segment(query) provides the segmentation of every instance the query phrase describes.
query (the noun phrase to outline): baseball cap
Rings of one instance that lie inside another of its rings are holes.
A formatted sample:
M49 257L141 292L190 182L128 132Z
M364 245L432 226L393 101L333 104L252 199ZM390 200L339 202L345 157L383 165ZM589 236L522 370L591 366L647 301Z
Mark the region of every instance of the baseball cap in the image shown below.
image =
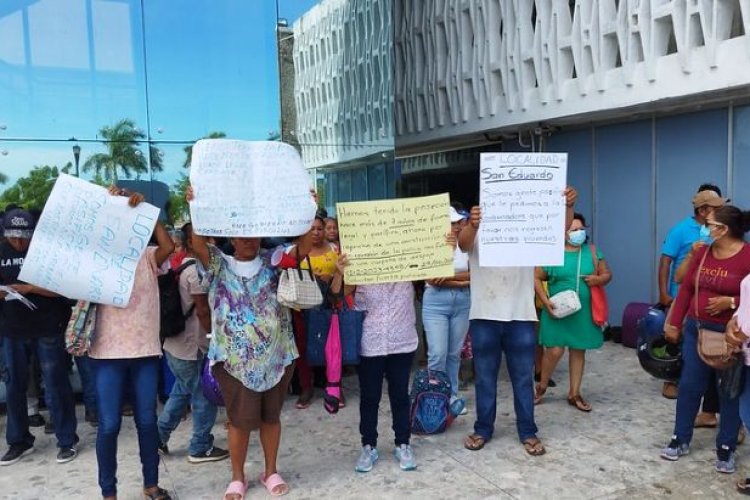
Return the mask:
M699 208L704 206L708 206L716 208L723 206L731 200L723 198L717 193L711 190L707 190L699 192L694 196L692 201L694 208Z
M449 207L450 220L452 223L461 221L467 217L459 213L454 207Z
M27 211L20 209L13 209L5 214L3 221L4 237L9 238L16 238L31 239L33 234L35 223L33 216Z

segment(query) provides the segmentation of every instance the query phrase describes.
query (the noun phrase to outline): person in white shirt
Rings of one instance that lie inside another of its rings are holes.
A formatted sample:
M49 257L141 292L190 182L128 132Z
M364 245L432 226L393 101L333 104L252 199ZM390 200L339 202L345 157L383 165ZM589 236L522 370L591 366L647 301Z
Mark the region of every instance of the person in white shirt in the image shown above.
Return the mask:
M471 295L470 328L475 373L476 409L476 419L473 433L468 436L463 445L470 450L480 450L492 438L497 409L497 381L502 355L506 356L507 367L513 389L517 431L527 453L533 456L543 455L546 451L537 435L538 430L534 418L534 399L533 376L536 339L534 324L537 320L534 298L534 267L479 267L477 238L481 220L481 207L475 206L471 210L470 223L461 230L458 240L461 250L469 253L469 267L471 271ZM577 195L575 189L568 187L563 194L566 200L566 229L572 223Z

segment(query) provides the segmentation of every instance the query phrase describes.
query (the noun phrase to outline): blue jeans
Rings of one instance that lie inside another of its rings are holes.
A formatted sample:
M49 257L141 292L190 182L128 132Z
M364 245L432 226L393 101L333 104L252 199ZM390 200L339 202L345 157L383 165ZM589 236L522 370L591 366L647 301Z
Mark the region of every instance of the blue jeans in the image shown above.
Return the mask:
M77 424L73 394L68 374L68 360L62 333L56 335L32 339L13 339L7 337L3 339L3 352L6 374L6 389L7 417L6 440L9 445L20 444L33 445L35 438L29 431L27 400L29 357L34 350L39 361L45 390L45 400L54 426L58 447L72 447L77 439L76 432Z
M690 443L693 437L694 421L697 415L702 397L707 388L713 370L700 359L697 350L697 322L689 317L684 323L682 353L683 365L678 390L674 434L681 443ZM716 437L716 447L727 446L733 451L736 447L737 435L741 424L739 416L739 398L729 399L719 390L719 404L721 415L719 422L719 430ZM718 331L724 331L724 325L715 325L702 322L700 326Z
M744 384L744 388L739 397L739 411L741 420L750 432L750 367L746 366L744 375L745 379Z
M96 388L94 376L91 364L91 360L87 355L82 356L75 356L74 358L81 383L84 406L87 413L96 413Z
M134 412L134 419L137 431L144 488L158 486L158 435L156 409L158 376L160 365L158 357L147 357L130 359L90 359L95 374L97 405L99 422L97 435L96 452L99 471L99 484L104 497L116 495L117 444L122 418L121 413L126 387Z
M513 390L517 431L521 441L535 437L538 431L534 418L533 372L536 337L533 321L497 321L476 319L471 321L472 350L475 373L476 409L477 417L474 427L474 432L488 441L493 436L497 407L497 380L503 352L505 353L507 367Z
M175 377L175 381L168 399L158 419L158 428L160 440L164 444L168 443L171 433L177 428L188 405L192 405L192 411L193 433L189 448L189 455L203 454L213 447L213 436L211 432L217 416L217 407L209 402L203 394L201 383L201 374L203 363L203 358L196 360L183 360L177 358L165 351L167 362Z
M445 288L427 287L424 293L423 302L422 318L428 346L428 369L446 372L451 383L451 389L454 396L458 396L460 360L460 354L469 327L470 293L469 288Z

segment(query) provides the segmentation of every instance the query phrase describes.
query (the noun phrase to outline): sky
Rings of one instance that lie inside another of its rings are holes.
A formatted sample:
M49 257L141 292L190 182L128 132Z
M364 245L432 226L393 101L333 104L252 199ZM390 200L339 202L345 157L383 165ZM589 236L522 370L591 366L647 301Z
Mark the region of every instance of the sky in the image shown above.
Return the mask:
M131 118L159 144L166 172L156 177L171 184L183 170L184 146L213 131L224 131L230 138L262 140L279 129L279 89L275 32L277 15L292 23L320 0L277 0L204 0L183 0L177 10L173 1L107 0L1 0L0 5L0 172L11 178L6 187L36 165L62 165L73 161L72 144L81 145L81 165L93 153L105 151L98 130L122 118Z

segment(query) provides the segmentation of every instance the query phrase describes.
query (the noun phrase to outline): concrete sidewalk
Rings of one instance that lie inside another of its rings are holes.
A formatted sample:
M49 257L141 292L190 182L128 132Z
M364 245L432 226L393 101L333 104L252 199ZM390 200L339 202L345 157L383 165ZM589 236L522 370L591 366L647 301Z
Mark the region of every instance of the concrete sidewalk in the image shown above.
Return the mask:
M750 472L750 446L739 446L737 474L727 476L714 472L714 430L697 429L690 455L673 464L659 458L660 448L669 440L674 419L674 402L660 397L661 384L641 370L633 350L608 342L603 349L589 353L583 393L595 409L586 415L567 404L567 357L562 362L555 377L560 387L549 390L536 412L540 435L548 450L544 457L528 457L516 437L509 384L504 368L501 377L496 436L482 451L470 452L462 447L463 438L473 427L473 388L467 394L469 415L460 418L444 435L412 438L419 467L415 472L401 472L392 456L392 434L386 396L381 410L380 431L381 460L370 474L357 474L352 470L359 451L357 377L344 379L349 405L334 417L324 412L320 396L309 410L296 410L290 395L282 417L284 433L278 466L291 488L288 498L501 498L541 498L560 499L639 498L737 497L733 484ZM82 440L79 457L69 464L57 465L54 438L36 429L36 452L13 466L0 468L0 499L99 499L96 477L95 430L83 422L78 428ZM190 421L182 424L169 443L172 454L161 463L161 486L169 489L177 500L220 499L230 477L228 461L199 465L186 463ZM133 418L125 418L120 438L119 465L120 499L140 499L141 478ZM248 455L247 474L253 481L246 498L270 497L256 480L262 466L262 454L255 434ZM226 447L223 413L214 430L217 446ZM4 434L4 417L0 429Z

